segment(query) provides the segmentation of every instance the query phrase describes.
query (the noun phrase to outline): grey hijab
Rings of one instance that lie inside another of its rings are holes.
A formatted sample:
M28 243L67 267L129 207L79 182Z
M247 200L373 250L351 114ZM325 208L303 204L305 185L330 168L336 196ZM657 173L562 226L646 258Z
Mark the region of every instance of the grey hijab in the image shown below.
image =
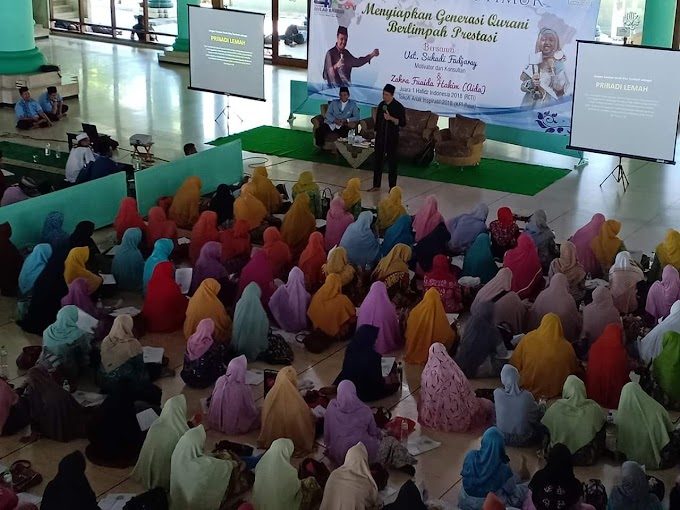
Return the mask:
M554 238L554 235L547 223L547 215L545 211L539 209L534 212L526 226L525 233L529 234L537 247L550 239Z
M621 470L623 474L621 484L613 487L610 497L609 510L649 510L654 508L654 505L659 505L659 500L655 495L651 494L648 481L644 472L638 463L629 461L623 463Z
M520 375L517 369L510 364L506 364L501 371L500 379L504 387L494 390L494 396L497 427L505 434L514 434L520 436L529 435L532 431L532 424L540 420L540 411L531 393L526 390L522 390L519 385Z
M491 355L495 355L497 345L502 342L502 338L495 324L494 317L495 304L489 301L481 303L466 324L462 338L461 344L455 357L456 362L468 379L474 377L479 366Z

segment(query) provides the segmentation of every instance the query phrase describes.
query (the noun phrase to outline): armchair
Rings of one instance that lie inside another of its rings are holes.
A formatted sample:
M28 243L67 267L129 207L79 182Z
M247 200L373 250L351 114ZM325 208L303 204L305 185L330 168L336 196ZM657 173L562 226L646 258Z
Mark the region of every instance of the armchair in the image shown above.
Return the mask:
M324 124L325 117L329 107L329 103L320 105L320 114L315 116L311 120L314 136L317 130ZM334 143L340 136L337 131L333 131L325 137L325 141L323 146L323 150L335 153L337 152L337 150ZM351 122L347 124L349 129L356 129L359 123Z
M415 159L422 154L428 142L433 139L438 130L437 123L439 118L437 114L410 109L405 109L406 113L406 126L401 129L399 141L398 155L403 158L410 159ZM360 122L360 133L363 138L371 140L375 138L375 123L377 107L371 108L371 117L364 119Z
M456 117L448 119L449 128L435 132L436 148L436 158L439 163L461 167L477 165L481 160L483 145L486 139L485 132L485 123L480 120L457 115Z

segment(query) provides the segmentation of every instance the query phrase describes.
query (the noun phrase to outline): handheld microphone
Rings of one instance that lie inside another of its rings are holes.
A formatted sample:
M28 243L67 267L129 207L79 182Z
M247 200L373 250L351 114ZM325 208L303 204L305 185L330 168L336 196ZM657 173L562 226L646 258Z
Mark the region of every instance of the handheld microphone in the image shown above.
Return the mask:
M388 112L388 108L387 105L383 105L383 110L386 114Z

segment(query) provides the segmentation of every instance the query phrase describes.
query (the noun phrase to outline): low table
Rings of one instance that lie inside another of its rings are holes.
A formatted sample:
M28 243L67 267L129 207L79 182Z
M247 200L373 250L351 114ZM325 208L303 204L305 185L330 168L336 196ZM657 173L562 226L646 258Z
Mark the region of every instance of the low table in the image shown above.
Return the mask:
M374 147L370 146L359 146L350 144L346 141L337 140L334 143L339 154L348 162L351 167L355 169L361 166L375 151Z

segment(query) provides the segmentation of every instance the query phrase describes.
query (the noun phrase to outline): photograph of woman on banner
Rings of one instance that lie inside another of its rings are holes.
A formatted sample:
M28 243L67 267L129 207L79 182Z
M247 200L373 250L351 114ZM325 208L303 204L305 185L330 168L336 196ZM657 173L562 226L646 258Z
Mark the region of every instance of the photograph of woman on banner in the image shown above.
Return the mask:
M537 39L535 53L529 57L529 63L521 75L521 89L525 94L522 105L534 108L542 108L558 102L563 97L571 94L571 84L567 76L565 66L566 56L562 50L558 33L550 28L542 28Z
M346 26L339 26L337 30L336 41L335 46L327 51L324 62L323 79L332 87L347 86L351 84L351 77L352 69L370 63L373 58L379 56L379 50L375 49L367 55L362 57L355 57L346 48L348 40L348 31Z

